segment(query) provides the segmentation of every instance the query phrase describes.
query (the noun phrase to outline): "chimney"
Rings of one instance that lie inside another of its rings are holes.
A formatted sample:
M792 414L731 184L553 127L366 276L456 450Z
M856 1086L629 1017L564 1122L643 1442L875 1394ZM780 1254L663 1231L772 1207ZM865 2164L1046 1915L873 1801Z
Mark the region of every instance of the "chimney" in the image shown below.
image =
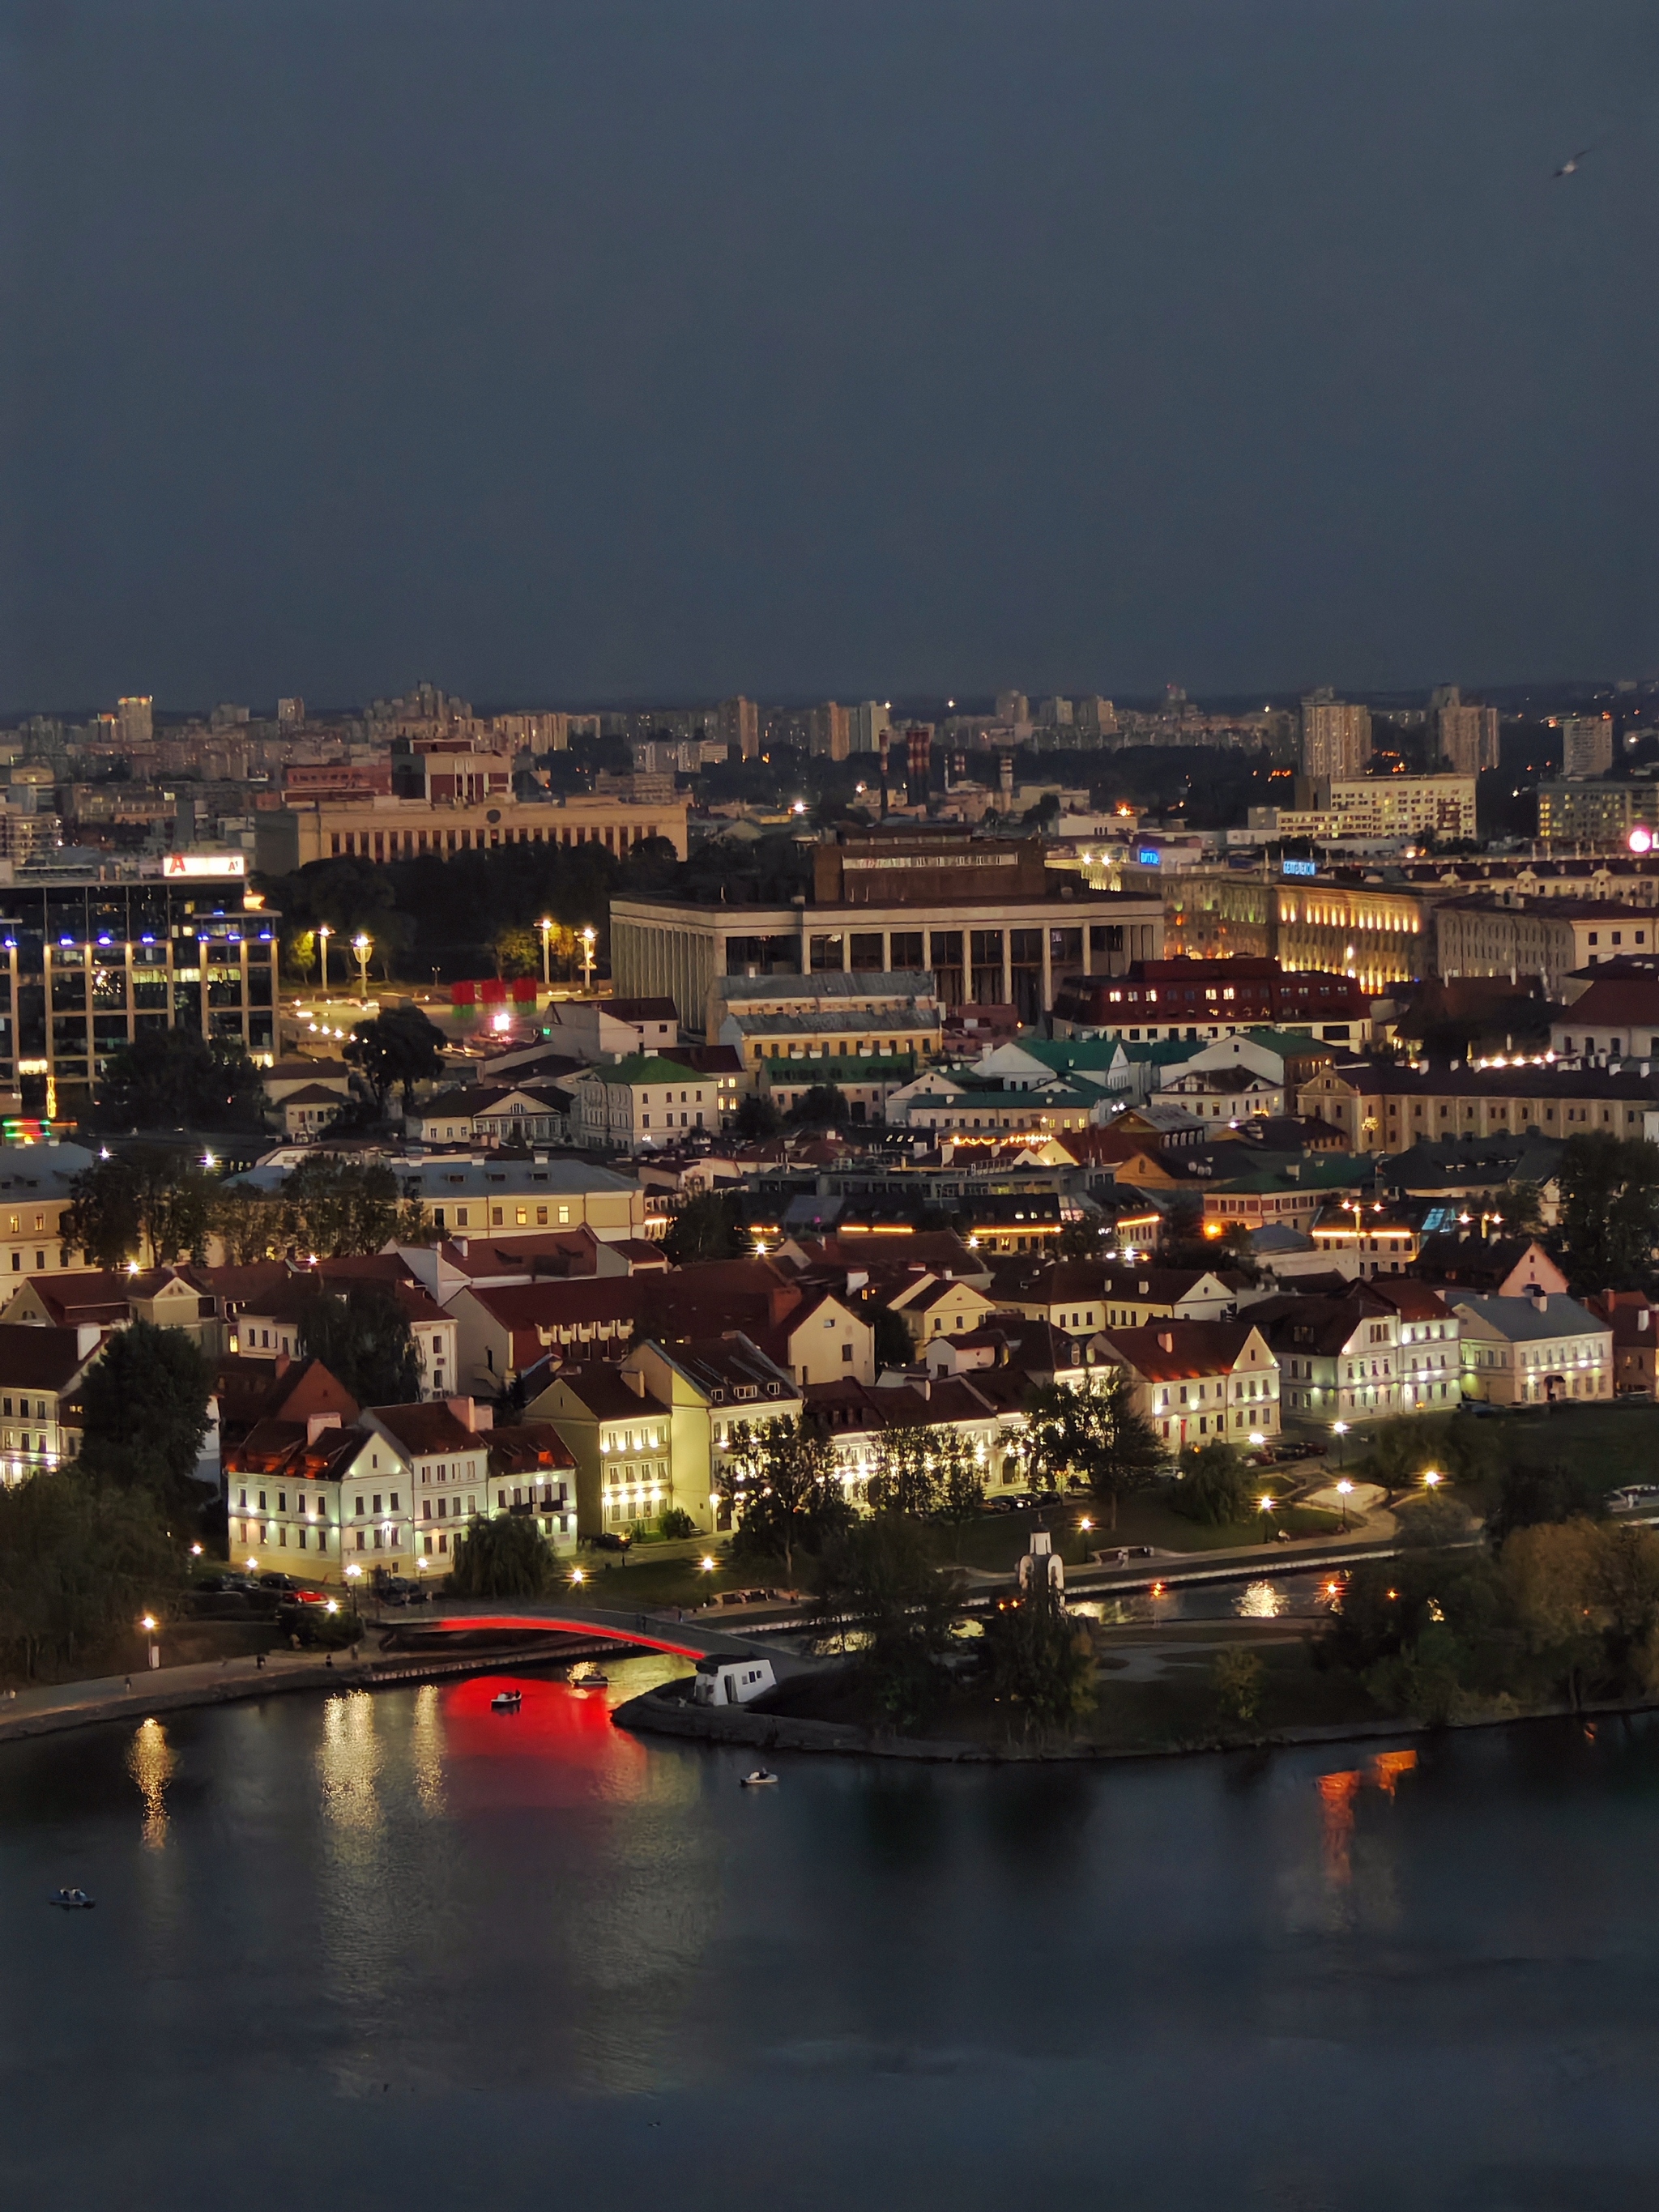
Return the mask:
M1646 1331L1650 1325L1650 1308L1644 1306L1638 1310L1638 1331Z
M447 1396L444 1402L453 1417L470 1431L476 1428L475 1402L471 1397Z
M1173 1334L1167 1332L1160 1332L1158 1340L1160 1348L1167 1354L1172 1354L1174 1347Z
M276 1379L280 1379L286 1374L291 1364L290 1357L285 1351L278 1350L274 1363L274 1376Z
M307 1441L308 1445L315 1443L319 1435L328 1429L339 1430L342 1425L339 1413L336 1412L322 1412L308 1415L307 1422Z
M103 1334L101 1327L95 1323L81 1323L76 1325L76 1351L77 1361L85 1361L97 1348Z
M1529 1293L1535 1310L1541 1314L1547 1314L1548 1303L1547 1294L1537 1285L1529 1285Z

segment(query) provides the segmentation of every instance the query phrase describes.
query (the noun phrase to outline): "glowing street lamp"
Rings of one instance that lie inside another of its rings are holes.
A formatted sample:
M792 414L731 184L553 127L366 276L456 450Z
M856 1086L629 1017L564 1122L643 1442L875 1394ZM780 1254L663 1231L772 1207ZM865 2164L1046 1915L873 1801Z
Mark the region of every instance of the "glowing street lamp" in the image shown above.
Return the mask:
M1345 1422L1339 1420L1333 1424L1333 1434L1338 1442L1339 1462L1340 1459L1341 1442L1349 1431L1349 1425Z
M358 987L360 998L366 996L368 963L373 947L373 939L366 933L359 932L351 940L352 949L359 966Z
M139 1625L149 1639L148 1650L148 1666L152 1670L159 1668L160 1662L159 1644L156 1640L158 1624L155 1615L147 1613L141 1620Z
M550 989L550 936L555 925L550 918L544 917L539 920L537 926L541 934L541 945L544 987Z
M1346 1533L1349 1528L1347 1500L1352 1494L1354 1486L1352 1481L1345 1478L1337 1482L1336 1488L1343 1501L1341 1528L1343 1533Z
M700 1571L706 1574L709 1574L714 1571L717 1565L715 1559L711 1555L705 1554L699 1561Z
M319 924L316 931L319 960L319 992L325 999L327 991L326 960L328 939L333 933L331 927L325 924Z
M584 927L580 933L581 957L585 990L590 990L594 963L597 933L592 925Z
M1431 1493L1443 1480L1442 1474L1433 1469L1424 1472L1422 1479L1425 1488Z
M583 1584L586 1579L585 1571L578 1566L571 1571L570 1580L574 1586L580 1586Z

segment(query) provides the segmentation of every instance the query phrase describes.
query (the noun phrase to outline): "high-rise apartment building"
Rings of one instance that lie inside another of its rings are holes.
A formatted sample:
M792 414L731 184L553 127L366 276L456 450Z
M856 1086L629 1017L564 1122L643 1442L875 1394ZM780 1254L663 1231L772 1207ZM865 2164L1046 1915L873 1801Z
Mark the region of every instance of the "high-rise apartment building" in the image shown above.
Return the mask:
M811 753L836 761L847 760L851 751L851 720L849 709L833 702L827 702L811 710L809 723L809 744Z
M756 702L740 695L720 702L717 711L719 732L729 749L735 744L743 760L758 757L760 747L758 707Z
M1115 707L1112 701L1097 695L1088 695L1075 702L1075 720L1079 730L1091 735L1115 733L1117 726Z
M1611 716L1607 715L1564 718L1559 722L1563 751L1562 774L1567 779L1591 778L1605 775L1612 767L1613 754L1613 729Z
M852 754L876 753L880 750L890 727L890 710L882 702L866 701L849 709L849 744Z
M128 745L148 744L153 738L153 701L150 696L122 696L118 702L117 725L119 741Z
M1450 696L1437 708L1437 715L1440 754L1444 763L1458 775L1474 775L1499 765L1498 715L1496 708L1462 702L1455 687L1448 687Z
M1028 696L1017 690L1006 690L999 693L996 699L996 714L998 721L1006 724L1029 723L1031 719Z
M1303 700L1299 771L1303 777L1344 781L1364 775L1371 753L1371 720L1368 708L1340 701L1327 689L1310 695Z
M1036 718L1037 723L1044 727L1069 728L1073 725L1073 707L1070 699L1056 696L1046 698L1040 702Z
M276 715L279 730L285 732L298 730L304 726L306 720L305 701L301 696L278 698Z

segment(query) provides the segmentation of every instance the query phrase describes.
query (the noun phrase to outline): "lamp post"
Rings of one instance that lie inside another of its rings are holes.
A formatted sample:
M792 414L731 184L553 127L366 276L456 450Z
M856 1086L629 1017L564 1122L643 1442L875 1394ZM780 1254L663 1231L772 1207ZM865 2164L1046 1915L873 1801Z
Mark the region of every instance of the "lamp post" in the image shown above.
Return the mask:
M1346 1534L1349 1529L1348 1511L1348 1499L1353 1490L1352 1482L1345 1477L1337 1483L1336 1488L1342 1499L1342 1511L1341 1531Z
M550 919L543 917L537 925L541 935L541 945L544 988L550 990L550 936L555 924Z
M159 1646L156 1638L158 1625L155 1616L146 1613L139 1624L149 1639L148 1650L148 1665L152 1669L159 1668L160 1661Z
M580 933L584 990L591 990L595 954L596 931L591 925L585 927Z
M319 994L325 1000L327 994L326 954L328 939L333 933L330 926L319 923L316 932L319 947Z
M373 948L373 939L367 933L359 933L351 940L352 949L357 961L359 969L358 987L360 999L366 997L368 962Z
M1341 1441L1348 1432L1348 1425L1340 1419L1333 1424L1333 1434L1338 1443L1338 1462L1341 1463Z

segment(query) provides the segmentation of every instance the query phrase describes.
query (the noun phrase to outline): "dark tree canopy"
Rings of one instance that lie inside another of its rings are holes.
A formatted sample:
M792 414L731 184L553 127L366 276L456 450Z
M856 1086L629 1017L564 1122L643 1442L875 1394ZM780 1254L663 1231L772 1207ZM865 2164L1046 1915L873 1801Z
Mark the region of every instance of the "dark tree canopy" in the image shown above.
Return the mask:
M1074 1475L1109 1508L1111 1526L1115 1528L1119 1498L1149 1485L1167 1470L1167 1458L1152 1423L1134 1410L1133 1386L1121 1370L1096 1374L1091 1384L1074 1389L1054 1382L1034 1394L1030 1409L1028 1433L1035 1477L1056 1490Z
M393 1171L382 1163L362 1164L319 1154L303 1160L286 1178L280 1192L283 1245L301 1256L332 1257L368 1255L380 1251L394 1238L402 1243L430 1243L436 1232L422 1219L418 1201L403 1201Z
M193 1474L207 1432L212 1373L205 1356L185 1333L139 1321L114 1333L82 1383L83 1431L81 1465L88 1474L116 1487L146 1487L167 1508L194 1508L204 1495Z
M492 1517L474 1519L456 1544L449 1588L457 1595L483 1598L532 1597L544 1594L555 1577L556 1564L554 1553L532 1516L499 1514Z
M413 1403L419 1398L421 1381L418 1353L407 1318L392 1291L382 1284L352 1285L343 1298L320 1290L301 1319L301 1345L307 1355L317 1358L362 1406L386 1406Z
M186 1257L204 1257L210 1232L216 1224L222 1187L216 1179L173 1152L155 1146L136 1147L123 1156L100 1159L71 1182L71 1205L62 1223L64 1239L100 1267L116 1268L131 1261L164 1266Z
M382 1111L388 1092L401 1086L405 1109L412 1105L415 1084L438 1079L443 1073L443 1036L417 1007L404 1003L357 1024L343 1051L345 1060L362 1073Z
M258 1127L264 1102L260 1073L238 1041L207 1039L186 1029L145 1030L112 1056L101 1091L97 1118L109 1129L180 1127L238 1129Z
M797 1102L787 1117L792 1126L804 1128L844 1125L849 1119L849 1105L842 1091L832 1084L816 1084L810 1087Z
M99 1485L89 1478L83 1464L37 1475L15 1487L0 1488L0 1647L9 1670L30 1676L40 1672L86 1673L89 1663L130 1636L138 1618L147 1610L165 1616L184 1582L182 1547L167 1534L161 1503L146 1489Z
M744 1218L741 1201L733 1194L709 1192L693 1196L676 1216L663 1243L666 1255L676 1265L748 1256L753 1243Z
M746 1095L739 1101L735 1117L736 1133L747 1140L760 1140L776 1135L783 1127L781 1118L770 1100L757 1092Z
M1652 1251L1659 1241L1659 1148L1640 1138L1621 1138L1607 1132L1590 1132L1567 1139L1557 1175L1562 1195L1559 1230L1565 1268L1575 1294L1647 1286L1654 1278Z

